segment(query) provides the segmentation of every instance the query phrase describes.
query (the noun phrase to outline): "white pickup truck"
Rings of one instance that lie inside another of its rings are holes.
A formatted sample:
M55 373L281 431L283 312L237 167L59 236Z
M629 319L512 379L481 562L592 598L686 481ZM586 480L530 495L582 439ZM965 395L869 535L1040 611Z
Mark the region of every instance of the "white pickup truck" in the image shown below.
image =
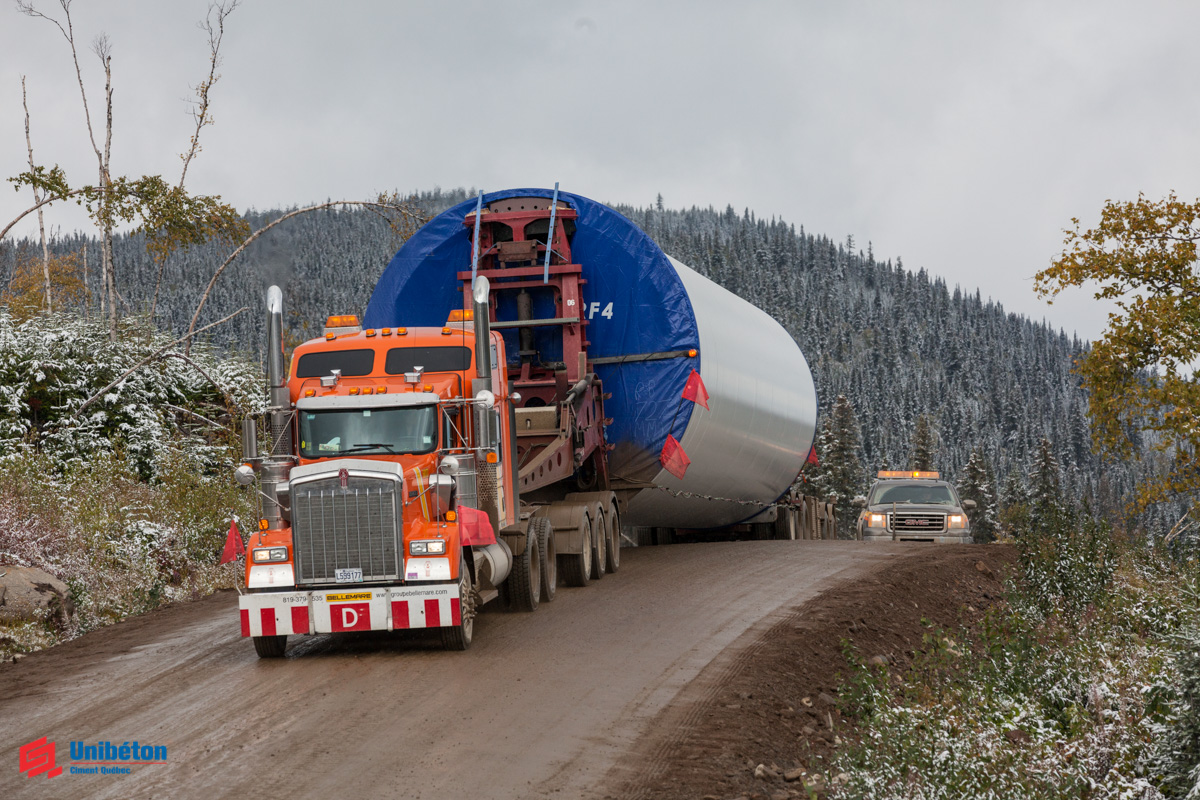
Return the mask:
M976 507L973 500L960 500L952 484L940 479L939 473L926 471L880 471L867 497L858 496L851 503L861 509L857 524L858 538L870 541L909 541L960 544L972 543L972 536L967 511Z

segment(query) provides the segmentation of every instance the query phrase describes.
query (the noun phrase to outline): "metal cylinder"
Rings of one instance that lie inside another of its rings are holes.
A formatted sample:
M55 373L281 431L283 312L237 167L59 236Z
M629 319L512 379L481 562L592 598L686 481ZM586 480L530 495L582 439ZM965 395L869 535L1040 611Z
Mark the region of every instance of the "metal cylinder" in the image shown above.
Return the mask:
M255 417L247 415L242 421L242 454L243 462L250 462L256 460L258 456L257 421Z
M486 277L481 276L476 278L473 288L473 313L475 340L476 371L477 377L474 383L474 392L491 389L491 353L490 330L490 311L489 302L490 284Z
M578 212L571 244L572 261L582 266L582 307L568 313L586 323L587 358L606 394L606 442L613 446L608 466L616 487L634 493L623 521L630 525L689 528L719 527L747 521L789 490L810 451L816 431L817 399L809 365L789 333L766 313L671 258L639 228L612 208L581 196L560 191L557 197ZM472 200L445 211L410 238L385 269L367 307L364 325L441 325L447 309L462 303L458 271L471 259L471 235L463 223L477 203ZM578 354L562 352L562 331L554 325L533 328L533 347L526 347L515 328L502 329L513 367L521 349L537 350L541 363L567 362ZM668 435L681 443L690 463L682 480L666 472L660 459ZM484 204L514 198L551 198L551 189L512 189L484 196ZM559 317L550 292L532 293L531 319ZM708 395L708 409L681 396L692 371L699 373ZM496 319L510 322L521 314L519 297L497 300ZM695 496L676 497L649 485L685 492Z
M263 500L263 518L267 520L269 528L276 529L282 526L284 514L277 493L277 486L288 478L292 462L291 424L293 418L288 387L283 344L283 296L279 287L272 285L267 292L268 330L268 345L267 356L269 407L266 415L269 440L268 455L261 463L260 471Z
M504 581L510 573L512 564L512 555L507 545L501 540L496 543L481 547L477 546L472 548L475 562L477 580L481 585L495 587Z

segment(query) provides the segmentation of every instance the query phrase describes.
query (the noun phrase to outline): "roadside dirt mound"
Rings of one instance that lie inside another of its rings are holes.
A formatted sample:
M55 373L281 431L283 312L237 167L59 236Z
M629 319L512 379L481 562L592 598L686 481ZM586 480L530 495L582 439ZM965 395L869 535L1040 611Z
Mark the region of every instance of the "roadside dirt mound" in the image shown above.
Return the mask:
M853 643L864 660L883 656L894 669L905 671L929 624L946 628L975 625L1002 596L1001 581L1015 564L1016 554L1011 546L933 546L927 552L883 564L863 581L834 588L800 607L725 664L712 663L684 692L691 700L673 704L663 712L633 750L647 755L641 763L612 771L610 798L699 799L807 797L799 772L816 768L840 741L838 734L846 724L837 709L837 687L849 668L842 652L843 639Z

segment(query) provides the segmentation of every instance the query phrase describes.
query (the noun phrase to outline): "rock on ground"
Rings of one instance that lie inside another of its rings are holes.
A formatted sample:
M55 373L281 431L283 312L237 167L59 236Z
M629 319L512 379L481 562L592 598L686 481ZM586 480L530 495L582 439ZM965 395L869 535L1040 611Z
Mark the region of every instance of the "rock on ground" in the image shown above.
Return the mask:
M9 625L37 621L50 621L59 626L66 625L74 615L74 605L70 599L68 585L43 570L33 567L12 566L0 565L0 623Z

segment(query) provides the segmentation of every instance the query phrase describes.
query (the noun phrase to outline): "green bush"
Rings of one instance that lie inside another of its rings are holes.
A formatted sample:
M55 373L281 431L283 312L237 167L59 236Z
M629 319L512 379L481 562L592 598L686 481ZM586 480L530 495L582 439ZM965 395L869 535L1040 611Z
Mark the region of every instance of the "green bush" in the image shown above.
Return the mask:
M240 447L236 417L265 405L258 367L198 348L188 357L157 358L140 367L81 412L84 402L143 359L172 342L170 337L135 321L125 321L115 344L102 324L67 315L42 315L18 324L0 308L0 562L40 567L68 583L77 613L67 625L39 619L0 630L0 655L41 647L172 601L196 598L223 587L234 586L241 572L237 565L216 566L232 515L255 518L254 496L236 487L230 471Z
M1116 547L1102 526L1065 529L1061 519L1051 519L1023 544L1021 572L1006 590L1007 603L993 609L975 629L952 632L929 628L909 670L895 677L851 659L853 668L838 693L846 693L843 710L855 714L858 734L842 733L847 742L833 757L829 773L846 775L833 789L833 797L878 799L985 798L1016 800L1040 798L1138 799L1200 797L1200 632L1194 563L1176 561L1149 547Z
M1014 534L1018 551L1023 590L1015 599L1030 604L1043 618L1059 612L1072 624L1077 623L1088 608L1099 600L1111 581L1115 566L1116 551L1109 526L1074 505L1058 503L1039 503L1033 506L1031 513L1018 517Z

